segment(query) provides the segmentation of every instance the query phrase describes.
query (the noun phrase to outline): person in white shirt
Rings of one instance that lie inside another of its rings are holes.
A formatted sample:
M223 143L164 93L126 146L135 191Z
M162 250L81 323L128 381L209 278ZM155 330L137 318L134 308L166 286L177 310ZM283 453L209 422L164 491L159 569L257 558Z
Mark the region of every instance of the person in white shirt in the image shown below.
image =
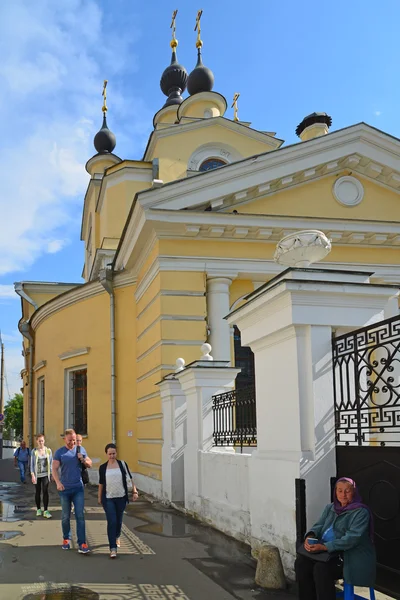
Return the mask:
M50 518L52 516L48 510L49 498L49 484L51 480L52 461L53 459L51 449L45 446L45 439L43 434L38 434L36 437L37 448L32 451L31 456L31 473L32 483L36 486L35 499L37 509L36 516L43 516L46 518ZM41 492L42 490L44 511L41 510Z
M132 501L138 500L138 493L127 464L123 461L117 459L117 449L115 444L109 443L105 448L108 461L99 466L99 476L98 503L102 505L105 511L107 519L107 532L110 550L110 558L117 558L117 548L120 547L120 540L122 525L123 515L126 505L129 501L128 482L132 487Z

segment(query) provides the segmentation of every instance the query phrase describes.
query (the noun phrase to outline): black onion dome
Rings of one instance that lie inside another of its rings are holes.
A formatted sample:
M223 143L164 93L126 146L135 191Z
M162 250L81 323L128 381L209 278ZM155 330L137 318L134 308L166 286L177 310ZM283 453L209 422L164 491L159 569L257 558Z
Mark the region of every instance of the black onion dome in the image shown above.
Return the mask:
M316 113L318 112L314 112L309 115L305 117L301 123L297 126L296 131L296 135L300 137L301 133L308 127L314 124L319 123L323 124L324 122L329 128L332 124L332 118L326 113L322 112Z
M168 106L176 104L180 104L183 100L181 95L186 88L188 78L188 74L184 66L180 65L177 61L177 56L174 47L172 53L171 63L164 71L161 77L160 86L162 91L168 98L164 106Z
M96 150L99 154L103 154L112 153L116 145L116 138L113 132L109 130L106 119L106 115L104 113L102 127L94 137L94 146Z
M196 66L190 74L188 78L188 83L187 85L189 94L192 95L202 92L208 92L212 90L214 83L214 75L212 71L204 65L202 61L201 49L199 46L198 51L198 58Z

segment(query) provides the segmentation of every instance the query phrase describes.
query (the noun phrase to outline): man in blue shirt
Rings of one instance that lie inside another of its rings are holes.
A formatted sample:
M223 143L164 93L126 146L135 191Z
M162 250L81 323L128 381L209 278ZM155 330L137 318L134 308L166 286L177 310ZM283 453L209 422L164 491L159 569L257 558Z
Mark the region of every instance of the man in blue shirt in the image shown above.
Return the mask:
M26 441L22 440L20 446L14 453L14 466L19 468L20 472L20 477L21 483L26 484L26 474L31 455L30 450L26 445Z
M75 515L77 527L78 549L79 553L86 554L90 552L86 542L84 510L84 487L82 481L82 464L88 468L92 467L92 461L87 455L86 450L80 446L80 452L77 452L76 443L76 432L72 429L66 429L64 435L65 445L56 451L53 458L52 470L52 474L57 486L59 492L62 510L62 525L63 539L62 550L69 550L71 537L70 528L71 505L74 504Z

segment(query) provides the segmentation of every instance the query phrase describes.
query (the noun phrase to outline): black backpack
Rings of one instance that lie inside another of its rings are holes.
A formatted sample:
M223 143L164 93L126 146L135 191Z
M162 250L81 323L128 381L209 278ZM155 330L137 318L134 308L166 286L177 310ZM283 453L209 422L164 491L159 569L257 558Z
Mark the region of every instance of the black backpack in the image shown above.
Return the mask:
M89 477L87 469L87 468L77 457L77 459L79 462L81 469L81 476L83 484L83 485L87 485L89 482ZM77 446L77 454L81 451L81 447L79 446Z

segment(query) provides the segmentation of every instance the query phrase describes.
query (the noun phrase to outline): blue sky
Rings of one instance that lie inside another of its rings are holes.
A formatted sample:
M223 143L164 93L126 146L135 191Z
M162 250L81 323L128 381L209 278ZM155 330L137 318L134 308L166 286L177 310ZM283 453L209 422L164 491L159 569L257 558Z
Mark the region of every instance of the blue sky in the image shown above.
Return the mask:
M196 61L194 23L197 9L203 8L202 29L204 63L215 71L215 89L230 100L235 92L240 92L239 117L261 130L274 131L289 144L297 141L294 130L303 117L313 111L327 111L332 117L334 130L363 120L400 138L400 65L398 45L399 0L387 0L379 5L359 0L324 3L313 0L274 2L270 0L203 2L156 0L144 3L121 0L17 0L0 3L0 113L2 117L0 151L1 213L0 258L0 326L6 347L7 384L11 395L20 389L21 343L17 325L20 314L20 300L13 294L12 282L24 280L81 281L84 250L79 238L82 205L88 177L83 166L94 153L92 140L101 123L101 92L103 79L108 79L108 124L117 136L116 154L127 159L141 159L152 124L152 117L165 101L159 87L160 76L170 59L170 22L172 10L178 8L177 30L179 60L190 72Z

